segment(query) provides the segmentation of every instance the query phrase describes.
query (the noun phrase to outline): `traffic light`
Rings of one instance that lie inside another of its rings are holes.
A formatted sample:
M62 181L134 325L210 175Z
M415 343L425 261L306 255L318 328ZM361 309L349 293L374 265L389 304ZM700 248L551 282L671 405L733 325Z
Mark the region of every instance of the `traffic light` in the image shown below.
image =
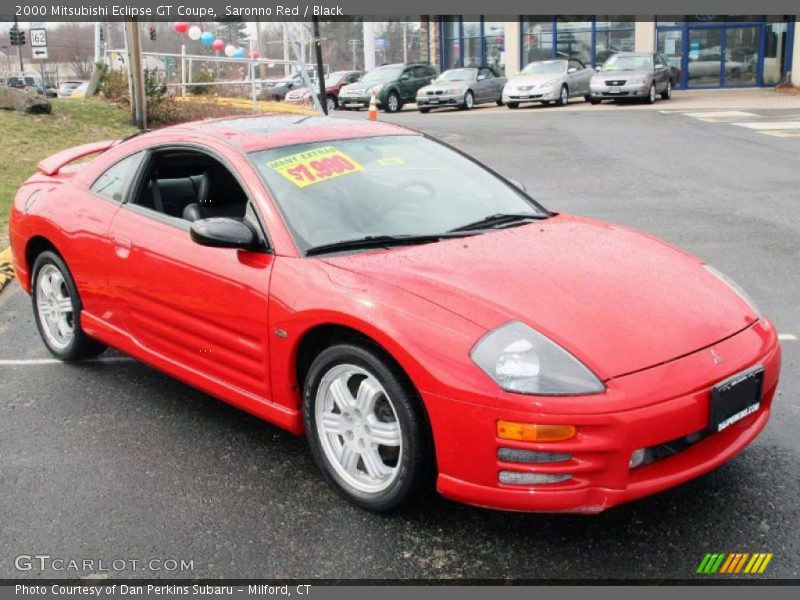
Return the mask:
M156 29L154 26L150 26L149 29L149 36L151 41L156 41Z
M18 45L23 46L26 44L25 31L21 30L19 30L18 35Z
M100 25L98 29L99 35L99 42L103 44L105 36L104 29L105 29L104 25Z
M10 44L13 46L19 45L19 31L16 25L11 27L9 34L10 40Z

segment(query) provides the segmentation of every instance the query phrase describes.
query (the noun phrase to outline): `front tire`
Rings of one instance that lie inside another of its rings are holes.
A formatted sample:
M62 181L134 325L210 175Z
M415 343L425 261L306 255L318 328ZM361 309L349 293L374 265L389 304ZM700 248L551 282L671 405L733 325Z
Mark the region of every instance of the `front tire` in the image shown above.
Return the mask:
M505 105L510 109L518 109L519 107L519 103L515 102L509 102Z
M459 107L463 110L471 110L474 106L474 96L471 91L467 91L465 94L463 106Z
M96 356L104 351L106 347L86 335L81 326L81 315L82 307L76 286L67 265L59 255L51 251L45 251L38 255L33 265L32 290L31 296L35 320L41 337L49 351L58 358L64 361L75 361Z
M566 85L562 85L557 103L560 106L566 106L569 102L569 91Z
M672 85L671 80L668 80L668 81L667 85L665 89L661 94L661 96L662 100L670 100L672 95Z
M337 100L334 96L328 95L326 98L327 108L328 114L329 114L338 108Z
M388 113L393 113L397 112L402 108L402 104L398 95L396 92L390 92L387 98L385 111Z
M646 99L646 103L649 104L653 104L656 100L656 90L655 83L651 83L651 84L648 95Z
M380 350L368 344L342 343L323 350L311 365L304 387L304 414L307 437L315 460L327 482L345 499L367 510L381 512L392 510L418 496L421 489L427 482L432 462L432 446L426 416L418 395L405 376Z

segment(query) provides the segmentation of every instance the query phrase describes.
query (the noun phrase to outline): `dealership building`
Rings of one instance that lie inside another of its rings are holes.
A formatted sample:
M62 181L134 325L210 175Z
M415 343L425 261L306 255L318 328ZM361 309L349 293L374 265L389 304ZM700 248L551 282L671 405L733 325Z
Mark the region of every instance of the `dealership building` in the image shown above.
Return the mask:
M773 86L790 77L794 85L800 85L800 16L727 16L707 15L673 16L647 17L599 16L522 16L514 20L502 20L488 16L464 17L432 17L430 21L429 54L431 62L442 70L454 67L487 64L508 75L517 74L528 62L563 56L577 57L591 67L602 64L611 54L623 51L659 51L675 72L675 87L681 89Z

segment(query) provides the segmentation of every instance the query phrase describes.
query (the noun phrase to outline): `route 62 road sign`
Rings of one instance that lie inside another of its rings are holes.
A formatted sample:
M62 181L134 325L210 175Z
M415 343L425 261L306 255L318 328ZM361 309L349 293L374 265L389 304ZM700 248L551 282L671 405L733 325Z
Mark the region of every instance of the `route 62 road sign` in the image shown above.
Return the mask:
M30 43L32 47L47 47L46 33L46 29L30 29Z

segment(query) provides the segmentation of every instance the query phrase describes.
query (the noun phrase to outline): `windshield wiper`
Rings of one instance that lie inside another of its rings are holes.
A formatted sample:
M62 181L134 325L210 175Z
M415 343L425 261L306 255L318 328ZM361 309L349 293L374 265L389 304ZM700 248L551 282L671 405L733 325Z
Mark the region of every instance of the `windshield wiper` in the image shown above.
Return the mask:
M547 219L549 215L528 213L497 213L488 216L476 221L468 223L448 231L450 233L496 228L513 224L523 224L525 221Z
M369 236L313 246L305 251L306 256L311 256L334 252L352 250L375 248L388 248L393 246L412 245L437 242L443 239L462 237L475 234L465 233L447 232L445 233L418 235L379 235Z

